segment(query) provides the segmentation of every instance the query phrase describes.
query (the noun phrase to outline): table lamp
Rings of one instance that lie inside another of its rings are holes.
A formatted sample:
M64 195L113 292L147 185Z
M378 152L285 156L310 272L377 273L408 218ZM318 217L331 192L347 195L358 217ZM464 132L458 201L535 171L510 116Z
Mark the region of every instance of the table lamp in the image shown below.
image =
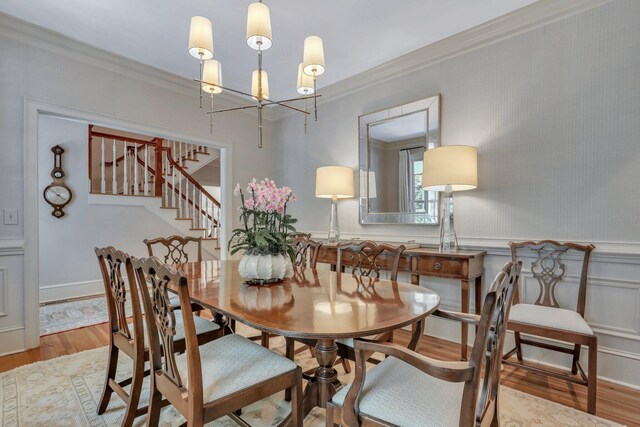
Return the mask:
M317 169L316 174L316 197L323 198L331 198L332 202L330 216L330 225L328 235L328 239L329 243L339 243L340 234L338 222L337 199L354 198L354 187L353 168L342 166L325 166Z
M477 185L477 148L470 146L442 146L425 151L423 159L423 190L440 191L444 193L441 202L440 235L439 252L455 252L459 249L454 225L453 192L475 189Z

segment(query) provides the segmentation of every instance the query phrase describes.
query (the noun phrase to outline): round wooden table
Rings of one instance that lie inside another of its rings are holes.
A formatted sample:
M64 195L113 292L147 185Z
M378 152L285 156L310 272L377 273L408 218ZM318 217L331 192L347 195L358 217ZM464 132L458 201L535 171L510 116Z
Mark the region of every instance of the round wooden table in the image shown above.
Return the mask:
M238 261L204 261L183 264L179 268L187 275L191 300L215 312L229 317L259 330L295 339L316 340L316 356L319 366L307 385L304 396L305 415L315 406L324 407L341 386L333 365L337 357L336 338L355 338L379 334L419 322L421 326L424 319L438 308L440 297L432 290L407 283L361 277L326 270L306 269L295 269L292 277L280 283L265 286L247 285L237 271ZM415 328L411 346L416 347L423 328Z

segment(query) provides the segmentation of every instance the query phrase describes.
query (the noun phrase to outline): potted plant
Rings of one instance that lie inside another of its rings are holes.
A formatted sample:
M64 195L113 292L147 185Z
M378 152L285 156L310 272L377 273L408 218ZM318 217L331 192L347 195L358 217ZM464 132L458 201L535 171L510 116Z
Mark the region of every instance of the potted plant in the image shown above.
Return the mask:
M241 197L240 218L243 227L234 229L228 244L228 249L232 255L240 251L244 252L238 267L239 274L250 283L263 284L278 282L291 273L295 253L292 243L292 235L296 231L293 225L297 220L287 213L287 205L289 201L296 201L296 196L289 187L276 187L274 181L266 178L259 182L254 178L246 187L246 195L237 183L234 194Z

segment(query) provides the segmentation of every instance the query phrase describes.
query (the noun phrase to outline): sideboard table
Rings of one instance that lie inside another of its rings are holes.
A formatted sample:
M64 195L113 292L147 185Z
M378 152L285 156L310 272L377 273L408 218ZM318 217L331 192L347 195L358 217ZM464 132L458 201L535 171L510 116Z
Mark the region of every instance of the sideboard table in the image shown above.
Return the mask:
M482 275L484 268L484 257L487 251L460 251L453 253L441 253L436 248L418 247L404 250L399 265L399 270L410 274L412 284L418 285L420 276L438 277L459 280L461 293L461 303L460 312L469 313L470 303L470 287L472 283L475 291L475 312L480 314L482 302ZM332 270L336 271L337 256L336 245L323 243L318 258L318 262L330 264ZM462 322L461 329L461 359L467 361L468 324ZM382 254L379 258L379 264L384 269L390 269L392 261L391 257L385 258ZM343 264L349 264L348 259Z

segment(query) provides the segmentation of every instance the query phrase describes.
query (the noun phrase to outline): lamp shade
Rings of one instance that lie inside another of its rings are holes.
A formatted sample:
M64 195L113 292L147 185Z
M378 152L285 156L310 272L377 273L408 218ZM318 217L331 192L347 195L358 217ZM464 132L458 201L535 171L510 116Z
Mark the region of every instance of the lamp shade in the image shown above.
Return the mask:
M252 82L251 93L254 98L260 100L269 99L269 89L267 72L263 70L262 71L254 70L252 76Z
M210 20L201 16L193 16L191 20L189 40L189 53L195 58L204 60L212 58L214 50L213 47L213 39L212 24Z
M203 75L202 82L202 90L208 93L215 94L223 92L221 87L222 83L221 70L221 66L220 62L214 59L209 59L204 62Z
M321 38L317 36L310 36L304 39L303 64L303 72L310 76L321 76L325 71L325 62L324 57L323 42Z
M328 198L341 199L354 197L354 189L353 168L342 166L325 166L317 169L316 174L316 197L323 198Z
M313 78L303 72L303 65L304 64L300 63L298 68L297 87L297 92L302 95L311 95L314 93L313 82Z
M249 5L247 17L247 29L246 33L247 43L252 49L259 50L268 50L272 45L272 36L270 14L268 7L262 3L255 2Z
M477 151L476 147L468 146L442 146L425 151L423 159L423 187L425 190L438 191L446 191L445 187L450 185L452 191L460 191L473 189L477 187Z

